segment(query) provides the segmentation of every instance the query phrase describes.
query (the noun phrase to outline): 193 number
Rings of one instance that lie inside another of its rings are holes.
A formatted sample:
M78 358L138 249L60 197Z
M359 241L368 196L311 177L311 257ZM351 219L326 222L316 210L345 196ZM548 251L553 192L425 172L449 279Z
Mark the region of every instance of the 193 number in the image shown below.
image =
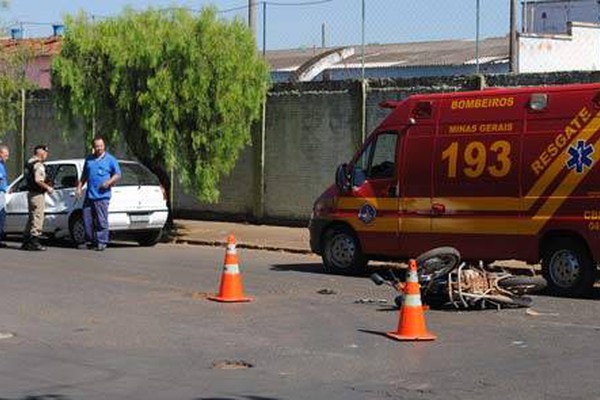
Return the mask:
M463 153L463 159L465 166L462 171L464 175L470 178L476 178L481 176L486 170L493 177L500 178L505 176L510 172L512 164L510 157L511 149L510 142L502 140L491 143L488 150L483 143L478 141L469 142L465 147ZM459 147L459 142L452 142L442 153L442 161L448 161L448 178L457 178ZM488 164L488 152L493 154L489 158L496 158Z

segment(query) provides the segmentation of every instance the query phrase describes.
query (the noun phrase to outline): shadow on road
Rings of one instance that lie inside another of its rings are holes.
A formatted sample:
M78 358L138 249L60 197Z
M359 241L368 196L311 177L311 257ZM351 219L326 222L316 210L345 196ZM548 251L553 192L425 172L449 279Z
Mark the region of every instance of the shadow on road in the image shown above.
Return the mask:
M365 329L358 329L359 332L366 333L379 336L386 337L387 337L386 332L376 331Z
M192 399L195 400L238 400L242 399L253 400L281 400L281 399L270 397L259 396L249 395L241 395L243 396L235 397L203 397Z
M29 395L24 397L14 398L9 398L1 397L0 400L70 400L71 398L63 395L57 394L47 394L45 395Z
M600 287L596 286L597 287L594 287L591 293L586 297L587 299L600 300Z
M43 245L49 248L57 248L74 249L78 247L72 242L66 240L50 239L42 239L41 242ZM127 248L140 247L137 243L133 242L119 241L112 241L108 244L110 248ZM12 250L21 250L22 242L18 239L12 238L6 242L8 247L5 249ZM1 397L0 400L4 400Z
M322 263L296 263L292 264L272 264L270 269L273 271L278 271L282 272L289 271L293 271L307 273L330 275L336 275L336 274L325 271ZM340 276L366 277L375 272L386 273L391 269L387 266L383 265L369 265L366 271L360 274L337 275ZM397 273L399 277L403 277L405 272L401 271Z
M323 263L300 263L298 264L274 264L271 266L271 270L284 272L287 271L292 271L308 273L319 274L328 274L323 268Z

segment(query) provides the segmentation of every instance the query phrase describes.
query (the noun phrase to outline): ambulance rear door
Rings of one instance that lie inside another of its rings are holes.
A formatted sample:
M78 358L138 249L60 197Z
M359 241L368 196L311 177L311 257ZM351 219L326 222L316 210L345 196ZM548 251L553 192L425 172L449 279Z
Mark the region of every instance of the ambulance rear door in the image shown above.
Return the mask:
M433 152L436 128L436 118L439 100L432 97L423 96L414 100L409 104L410 110L410 123L404 131L404 147L402 157L403 164L401 181L402 194L400 224L399 246L404 256L413 257L429 249L429 237L431 230L432 181L434 165Z

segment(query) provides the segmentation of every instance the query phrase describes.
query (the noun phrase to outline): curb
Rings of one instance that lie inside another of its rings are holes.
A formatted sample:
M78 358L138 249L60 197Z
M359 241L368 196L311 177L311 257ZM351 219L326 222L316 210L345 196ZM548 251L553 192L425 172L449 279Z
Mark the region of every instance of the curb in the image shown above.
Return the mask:
M240 248L280 252L284 252L298 254L303 254L307 255L314 254L311 250L294 248L250 244L250 243L237 242L235 247ZM226 241L210 240L188 239L174 239L169 243L180 244L203 245L208 246L221 247L227 245Z

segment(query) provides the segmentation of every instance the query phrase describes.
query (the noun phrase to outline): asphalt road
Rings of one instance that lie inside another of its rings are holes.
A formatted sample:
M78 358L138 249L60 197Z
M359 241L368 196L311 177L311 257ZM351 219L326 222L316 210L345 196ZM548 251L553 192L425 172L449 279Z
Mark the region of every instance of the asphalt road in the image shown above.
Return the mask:
M600 381L597 369L600 364L600 295L586 301L536 296L532 309L463 312L430 310L427 314L428 327L440 337L435 342L399 343L380 334L396 328L399 313L388 304L356 303L358 299L392 299L394 294L382 287L376 287L366 278L333 276L321 273L318 257L274 252L240 250L241 266L246 294L256 297L253 302L244 304L223 304L206 301L205 294L217 291L225 252L220 248L163 244L151 249L123 245L99 252L54 247L43 253L22 252L15 249L0 249L0 400L151 399L249 399L254 400L293 399L600 399ZM323 288L334 294L318 294Z

